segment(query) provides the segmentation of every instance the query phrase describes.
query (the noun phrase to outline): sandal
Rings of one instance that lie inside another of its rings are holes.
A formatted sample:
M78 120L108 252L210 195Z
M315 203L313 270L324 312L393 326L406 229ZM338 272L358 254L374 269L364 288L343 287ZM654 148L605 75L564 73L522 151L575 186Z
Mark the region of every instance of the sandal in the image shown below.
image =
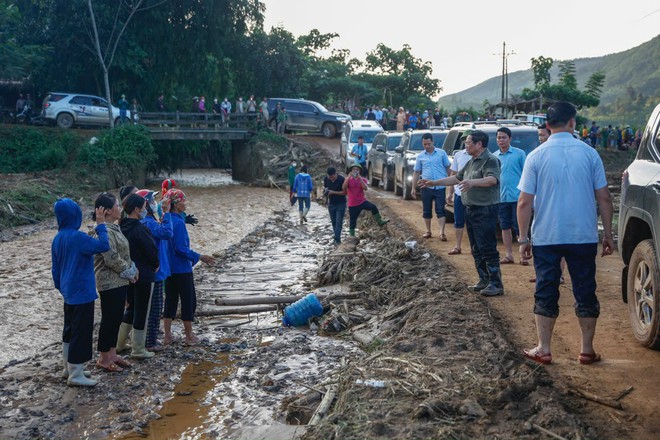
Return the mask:
M525 266L529 266L529 261L525 259L521 259L520 261L520 265Z
M96 368L100 369L106 372L112 373L117 372L122 372L124 368L119 367L116 363L112 363L108 366L104 366L98 363L97 362L96 367Z
M514 259L511 257L504 257L500 259L500 263L501 265L506 264L512 264L514 263Z
M123 358L118 356L114 361L115 364L121 367L128 368L132 367L132 364Z
M430 238L432 237L432 233L431 232L428 232L424 233L422 237L425 238Z
M543 354L540 353L538 347L536 347L528 350L526 349L523 350L523 356L528 359L541 364L548 365L552 363L552 357L551 353Z
M461 254L461 249L456 247L454 247L449 253L448 251L448 255L456 255Z
M594 364L592 363L600 362L602 359L601 355L597 353L580 353L578 360L579 360L580 364L585 365Z
M447 240L447 236L444 234L440 234L439 238L440 240L441 241L446 242Z

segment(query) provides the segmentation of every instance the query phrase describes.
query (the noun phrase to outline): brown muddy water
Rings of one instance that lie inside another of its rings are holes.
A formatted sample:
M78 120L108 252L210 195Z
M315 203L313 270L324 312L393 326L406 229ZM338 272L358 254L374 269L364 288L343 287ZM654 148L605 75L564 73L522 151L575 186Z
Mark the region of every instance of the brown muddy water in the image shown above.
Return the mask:
M137 363L134 368L115 375L94 373L102 382L92 390L68 389L58 377L59 349L62 320L62 302L60 294L53 288L50 273L50 244L56 232L56 225L51 222L22 232L13 240L0 244L4 257L0 262L0 321L4 330L0 346L0 418L0 438L41 438L184 439L229 438L234 439L291 438L301 427L286 425L280 406L285 397L300 393L321 382L352 352L358 350L352 342L320 337L309 331L281 327L280 318L275 312L238 316L200 317L194 325L202 341L201 347L188 348L178 343L149 361ZM313 202L308 224L298 225L297 209L288 205L288 193L280 190L250 187L234 183L225 172L217 170L187 170L173 177L188 196L188 212L199 218L199 225L188 228L193 250L218 256L218 267L195 268L195 279L198 289L199 311L212 310L217 295L249 295L306 293L309 280L323 255L331 250L331 233L326 209ZM174 321L175 337L183 335L180 322ZM157 190L162 180L159 176L150 187Z

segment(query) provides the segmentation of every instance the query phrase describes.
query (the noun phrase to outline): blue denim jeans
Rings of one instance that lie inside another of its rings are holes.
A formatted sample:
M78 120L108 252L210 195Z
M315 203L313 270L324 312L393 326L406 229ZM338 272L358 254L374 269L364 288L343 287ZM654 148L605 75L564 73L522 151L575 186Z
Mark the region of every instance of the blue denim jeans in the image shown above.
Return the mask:
M334 239L336 243L341 243L341 234L346 208L346 203L342 204L329 204L328 209L331 221L334 234Z
M432 219L433 209L433 205L435 205L435 211L437 218L445 217L445 213L446 193L445 188L437 189L424 188L421 190L421 194L423 209L423 218L428 219Z
M559 308L558 303L561 272L560 262L562 257L566 258L566 263L571 279L575 301L574 307L577 317L588 317L598 318L600 310L599 302L596 296L596 267L597 243L591 244L572 244L537 246L532 247L536 277L536 284L534 314L554 318L559 315Z
M309 197L298 197L297 199L299 206L299 211L302 213L305 207L308 211L310 209L311 203L311 198Z
M499 204L484 206L471 206L465 205L465 219L466 227L475 264L480 279L487 281L498 287L502 287L499 259L499 253L497 249L497 244L496 231L499 208Z

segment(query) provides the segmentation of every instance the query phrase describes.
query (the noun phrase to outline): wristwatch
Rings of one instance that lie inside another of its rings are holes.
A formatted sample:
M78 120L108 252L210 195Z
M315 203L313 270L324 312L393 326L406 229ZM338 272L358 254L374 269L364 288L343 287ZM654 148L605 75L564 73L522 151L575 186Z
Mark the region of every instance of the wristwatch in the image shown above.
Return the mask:
M518 242L521 245L525 245L530 243L530 240L527 238L520 238L519 237Z

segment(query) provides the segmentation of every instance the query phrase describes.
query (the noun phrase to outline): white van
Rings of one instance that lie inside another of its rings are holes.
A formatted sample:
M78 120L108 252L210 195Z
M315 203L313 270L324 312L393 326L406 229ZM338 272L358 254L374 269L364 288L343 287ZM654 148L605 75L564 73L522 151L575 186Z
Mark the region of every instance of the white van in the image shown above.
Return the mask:
M342 164L345 168L348 174L350 171L350 166L356 161L350 154L353 147L358 141L358 137L362 136L364 139L364 143L367 147L368 152L376 135L384 131L383 127L377 121L367 120L352 120L347 123L341 136L340 145L340 158Z

